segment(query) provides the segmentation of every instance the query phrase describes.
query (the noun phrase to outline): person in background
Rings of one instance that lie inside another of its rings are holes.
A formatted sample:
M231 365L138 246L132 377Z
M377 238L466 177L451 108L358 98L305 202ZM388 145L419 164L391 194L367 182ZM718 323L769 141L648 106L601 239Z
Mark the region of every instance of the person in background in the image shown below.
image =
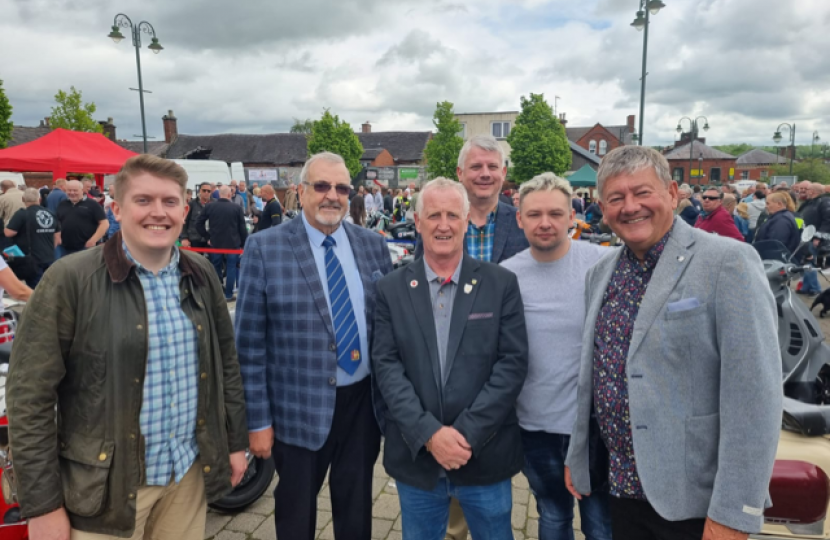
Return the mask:
M516 190L512 195L510 204L516 208L519 208L520 195L518 190Z
M66 179L60 178L55 181L54 189L49 194L46 201L46 208L56 215L58 205L67 198L65 190L66 188Z
M275 190L270 184L266 184L259 190L261 195L264 200L264 204L257 223L256 231L262 231L281 224L283 219L283 210L276 196Z
M91 190L94 185L94 181L92 179L84 177L81 181L82 185L83 195L86 197L88 197Z
M800 244L800 232L795 220L793 213L795 209L793 201L786 191L781 190L771 193L766 199L767 210L770 216L768 220L758 229L754 239L755 243L767 240L776 240L780 242L793 254Z
M35 274L26 279L26 284L33 289L37 286L43 274L55 260L55 248L60 242L60 225L55 215L45 208L39 205L40 198L38 191L33 188L27 188L24 192L23 199L25 207L16 213L5 227L4 234L7 238L14 238L17 246L28 256L32 257L35 267Z
M216 249L237 251L241 250L244 245L248 235L242 207L236 203L231 202L232 190L231 186L221 186L220 191L220 199L216 202L207 205L197 220L196 227L201 237L208 239L209 246ZM237 279L240 254L236 253L210 253L209 257L221 282L223 277L223 265L225 270L225 297L228 303L237 299L233 294Z
M723 208L722 201L723 195L719 188L711 187L704 191L702 197L703 211L694 226L696 228L708 232L731 238L743 242L745 241L743 236L738 230L730 213Z
M214 187L208 183L203 183L199 186L198 193L198 197L189 203L189 208L182 231L180 242L183 247L204 248L208 248L208 240L199 233L197 225L199 218L208 204L213 202L211 195Z
M366 217L365 200L372 196L368 195L365 197L355 197L350 203L349 211L344 220L347 222L357 225L364 228L366 224Z
M382 212L384 208L384 199L379 186L373 186L372 191L373 191L374 203L375 211Z
M377 209L375 204L375 200L373 192L371 186L366 192L364 198L364 206L366 214L370 214L374 213Z
M691 226L694 226L698 218L699 214L689 198L680 198L677 208L674 213Z
M741 202L736 205L733 216L737 229L743 234L746 242L748 242L749 232L748 210L747 203Z
M111 205L105 205L105 212L109 225L108 229L103 240L106 240L114 236L120 229L120 225L112 209ZM116 187L114 183L109 188L108 196L114 200Z
M811 225L816 228L816 235L808 247L814 265L817 257L817 249L821 241L830 238L830 196L825 196L823 184L811 183L807 186L807 194L809 198L798 208L805 227ZM821 287L815 269L803 273L802 286L797 294L814 295L821 293Z
M252 193L256 212L261 212L263 208L264 204L262 198L262 192L260 187L254 187L251 193Z
M384 213L388 216L392 216L394 209L394 199L391 188L383 188L384 195L383 198L383 205L382 209Z
M749 224L750 232L748 241L752 241L758 225L759 219L766 210L766 203L765 199L767 194L767 185L759 182L756 186L755 190L751 195L748 201L746 198L742 201L747 203L747 210L749 218Z
M299 210L299 202L297 192L297 188L296 184L290 184L284 196L284 207L286 211L290 210L295 211Z
M724 193L723 198L722 205L726 212L730 214L738 230L744 238L744 242L748 231L748 223L736 213L736 211L738 200L735 194L731 193Z
M576 214L584 216L585 206L584 202L581 197L580 198L575 192L571 202L572 208Z
M0 220L3 224L7 223L18 210L25 208L23 200L23 191L19 189L11 179L5 179L0 182L0 190L2 190L2 195L0 195Z
M73 180L66 183L67 199L60 203L56 214L61 226L61 256L69 255L95 246L105 235L109 227L109 222L102 206L92 199L83 197L83 184L79 181Z

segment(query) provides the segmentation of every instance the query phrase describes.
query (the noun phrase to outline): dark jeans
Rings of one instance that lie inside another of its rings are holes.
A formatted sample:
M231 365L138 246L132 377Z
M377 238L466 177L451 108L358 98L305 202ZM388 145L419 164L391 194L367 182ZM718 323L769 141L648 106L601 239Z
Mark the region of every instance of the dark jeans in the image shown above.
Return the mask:
M35 275L30 278L26 280L26 284L32 289L35 288L42 278L46 270L50 267L52 263L47 263L45 264L37 265Z
M223 278L223 263L224 263L226 278L224 288L225 298L231 298L236 284L238 272L238 266L240 255L236 254L218 254L210 253L210 260L219 276L220 284Z
M565 487L564 474L564 464L571 436L567 435L521 430L525 457L524 474L528 479L531 489L536 499L539 516L539 540L573 540L574 498ZM611 540L611 521L609 507L609 494L597 491L579 501L581 528L587 540Z
M661 517L654 509L648 501L622 498L611 497L610 505L613 535L613 540L699 540L703 537L705 518L692 519L679 521L669 521Z
M816 270L809 270L804 272L802 280L802 291L818 294L822 293L818 278L818 274ZM817 258L818 253L811 240L808 245L810 254L813 256L812 263L815 267L818 263Z
M334 414L329 436L321 449L314 451L274 440L273 455L279 480L274 492L276 532L279 539L298 540L313 540L316 536L317 498L328 472L334 537L338 540L370 540L372 524L372 481L374 466L380 450L380 431L374 416L371 393L371 376L353 385L337 388Z

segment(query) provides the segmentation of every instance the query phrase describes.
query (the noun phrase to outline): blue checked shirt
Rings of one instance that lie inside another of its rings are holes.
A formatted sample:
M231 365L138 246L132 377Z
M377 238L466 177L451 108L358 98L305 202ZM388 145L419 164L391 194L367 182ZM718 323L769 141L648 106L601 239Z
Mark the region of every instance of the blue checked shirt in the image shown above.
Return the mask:
M478 260L488 262L492 262L496 216L497 207L488 216L487 221L482 227L478 227L471 221L468 223L468 227L466 235L467 251L470 256Z
M179 252L176 247L169 265L155 275L135 261L124 243L124 250L128 259L136 265L137 273L143 288L147 309L148 352L143 399L140 414L140 428L145 440L146 486L167 486L173 475L176 483L180 482L195 460L198 450L195 434L198 398L199 363L197 333L192 322L182 310L180 304L180 288Z

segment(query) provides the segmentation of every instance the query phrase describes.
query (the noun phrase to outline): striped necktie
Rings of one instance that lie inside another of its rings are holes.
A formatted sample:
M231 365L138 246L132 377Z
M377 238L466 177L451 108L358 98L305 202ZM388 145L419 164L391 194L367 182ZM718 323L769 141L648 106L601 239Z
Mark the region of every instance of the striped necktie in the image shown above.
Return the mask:
M336 340L337 352L337 364L350 375L354 374L361 361L360 341L357 324L344 273L339 260L334 252L335 240L330 236L326 236L322 244L326 248L325 257L328 289Z

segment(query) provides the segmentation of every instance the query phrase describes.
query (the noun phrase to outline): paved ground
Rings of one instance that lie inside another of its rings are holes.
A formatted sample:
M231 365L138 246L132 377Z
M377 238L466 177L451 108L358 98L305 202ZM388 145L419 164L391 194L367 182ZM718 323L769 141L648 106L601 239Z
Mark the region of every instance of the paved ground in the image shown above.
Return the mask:
M268 492L258 501L243 512L234 515L209 512L205 538L212 538L216 540L274 540L276 536L273 518L274 506L272 495L273 488L277 481L277 477ZM401 525L399 501L394 481L387 476L381 464L382 454L375 466L373 488L373 539L401 540ZM538 537L538 515L533 495L529 492L526 478L522 474L513 478L513 505L512 522L515 540L534 539ZM331 507L326 483L318 500L317 539L334 539L331 518ZM584 540L584 536L579 531L578 510L576 514L575 533L576 540Z

